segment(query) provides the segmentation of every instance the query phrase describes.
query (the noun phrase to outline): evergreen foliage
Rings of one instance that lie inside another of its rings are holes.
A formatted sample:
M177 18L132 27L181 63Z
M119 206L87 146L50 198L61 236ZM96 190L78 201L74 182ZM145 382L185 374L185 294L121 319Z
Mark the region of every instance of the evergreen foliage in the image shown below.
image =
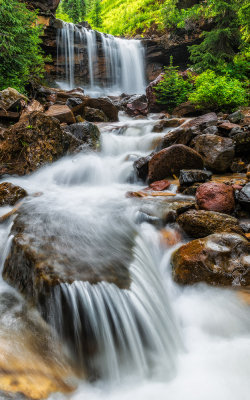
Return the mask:
M169 67L165 67L165 73L162 80L158 84L154 89L156 93L158 103L165 104L170 112L177 106L183 102L187 101L189 93L193 90L193 85L190 79L184 79L178 72L178 67L173 66L173 58L171 58Z
M77 23L83 21L84 21L86 14L86 4L85 0L63 0L61 3L61 11L69 16L69 17L73 23Z
M29 11L25 5L17 0L0 0L0 86L0 90L10 86L24 93L27 82L34 83L43 76L44 68L44 62L40 46L41 41L40 36L42 32L41 27L36 25L36 13Z

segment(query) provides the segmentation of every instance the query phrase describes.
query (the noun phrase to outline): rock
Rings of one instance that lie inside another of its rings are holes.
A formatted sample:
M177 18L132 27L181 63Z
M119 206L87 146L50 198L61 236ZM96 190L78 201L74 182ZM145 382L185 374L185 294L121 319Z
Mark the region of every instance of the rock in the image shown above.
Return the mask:
M55 12L60 2L60 0L30 0L28 3L28 7L36 10L37 8L39 11L46 12L50 12L48 11Z
M177 218L177 222L185 232L188 235L193 238L201 238L205 237L214 233L219 233L224 232L235 233L243 235L243 231L240 227L237 219L226 214L210 211L198 210L191 210L182 214Z
M89 122L83 122L79 123L76 123L66 127L63 129L68 133L69 133L82 142L83 142L84 145L89 147L93 149L97 149L99 147L100 135L100 131L98 127L94 124Z
M151 190L158 191L166 190L171 184L168 180L160 180L162 181L157 181L153 183L151 183L147 189L147 190Z
M87 121L94 122L108 122L108 118L102 110L96 109L89 107L85 107L84 112L85 117Z
M218 130L217 126L211 126L207 127L205 130L204 129L202 133L205 134L211 134L216 135L218 134Z
M244 119L244 114L240 113L242 112L240 111L239 110L229 115L228 118L230 122L236 124L234 123L239 123L240 121Z
M160 231L161 237L161 242L164 246L169 248L174 246L180 242L182 238L180 232L177 231L172 229L163 229Z
M171 146L175 144L182 144L188 146L193 138L193 133L189 130L184 130L181 126L167 133L163 138L158 145L156 150L158 151L166 148Z
M245 168L247 167L245 163L241 160L236 160L238 161L234 161L231 166L231 171L234 173L240 173L247 169Z
M26 191L22 188L18 186L16 186L8 182L4 182L0 184L0 206L11 205L15 205L16 202L25 197L28 195Z
M188 211L195 208L195 203L194 201L186 200L180 200L178 201L174 201L166 203L165 202L162 206L161 218L164 222L166 224L175 222L179 215Z
M20 117L20 114L17 112L10 111L0 110L0 122L1 120L6 121L18 121Z
M163 80L163 74L161 74L147 86L146 91L146 95L148 102L148 106L149 112L159 112L165 109L166 107L167 106L157 103L156 96L154 88L156 87L159 82Z
M241 127L239 125L231 123L232 122L225 122L223 123L218 125L219 132L225 136L228 136L232 130L232 129L236 130L237 129L241 129Z
M72 124L75 123L75 118L71 110L68 106L55 104L55 105L50 106L48 110L44 113L48 116L53 117L57 119L62 123Z
M103 97L105 98L86 98L85 102L85 106L89 107L103 111L106 116L108 117L109 121L114 122L118 121L118 109L114 104L108 97Z
M247 132L240 132L234 135L232 139L235 147L235 151L236 155L248 155L250 151L250 131L245 131Z
M181 190L182 194L186 196L195 196L196 194L196 192L198 188L201 184L202 183L197 183L189 187L187 187L183 190ZM182 187L181 189L183 189Z
M149 156L143 157L141 157L134 162L133 166L137 176L141 179L141 180L146 181L148 174L148 170L149 162L151 158L150 154Z
M21 121L4 132L0 139L0 175L7 174L11 174L23 175L34 171L43 165L55 161L64 155L75 151L82 143L81 141L68 134L60 127L60 123L55 119L42 113L33 112L28 117L28 121Z
M232 213L235 207L234 192L232 187L227 185L223 183L215 182L208 182L199 186L196 193L196 199L198 207L201 209L209 211L213 211L228 214Z
M203 157L205 167L206 167L216 172L224 172L228 170L231 165L235 154L234 145L232 139L220 137L220 136L208 134L197 136L195 143L195 150Z
M33 112L44 112L44 107L41 103L36 100L33 99L30 104L28 104L23 110L20 119L20 121L28 120L28 116Z
M131 97L130 97L127 104L126 109L126 110L128 114L133 116L142 115L146 116L148 113L148 104L147 99L145 95L135 95Z
M181 144L176 144L178 145L173 145L153 155L149 162L148 177L149 183L161 180L174 175L178 176L182 169L203 169L203 162L201 156L195 151Z
M183 285L191 285L196 283L203 282L213 285L228 286L246 286L250 284L250 262L249 258L250 250L250 243L244 238L237 234L222 233L210 235L205 238L192 241L178 249L174 254L172 258L173 272L174 281Z
M242 134L243 132L243 130L241 128L237 127L238 128L234 128L230 131L228 136L231 138L232 138L236 135L238 134Z
M21 94L15 89L11 88L8 88L1 91L0 92L0 109L2 109L6 111L19 111L22 107L22 103L21 103L23 100L23 106L28 101L27 97Z
M201 170L197 170L193 169L195 170L181 170L180 173L179 180L180 184L182 187L191 186L195 183L201 183L206 182L210 180L212 176L212 173L209 171Z
M195 105L188 101L186 102L181 104L174 109L172 114L177 116L180 117L190 117L194 116L198 114L198 112L195 106Z
M239 193L238 197L237 198L238 201L243 208L250 211L250 183L247 183Z
M75 116L79 114L83 116L85 103L82 98L76 97L69 97L66 102L66 106L68 106L71 110Z
M184 126L186 130L188 128L193 128L201 130L207 129L205 128L216 125L218 121L218 119L217 115L213 112L212 112L200 116L196 118L190 120L183 124L183 128Z
M170 118L168 119L163 119L156 124L153 129L153 132L162 132L164 129L172 127L176 127L180 126L183 122L183 119L175 118Z

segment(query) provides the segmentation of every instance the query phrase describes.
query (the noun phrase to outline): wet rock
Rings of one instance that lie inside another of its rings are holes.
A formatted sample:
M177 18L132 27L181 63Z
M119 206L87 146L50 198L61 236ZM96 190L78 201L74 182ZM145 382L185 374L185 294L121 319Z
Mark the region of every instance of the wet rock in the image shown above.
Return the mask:
M247 167L245 163L241 160L236 160L238 161L234 161L231 166L231 171L235 173L240 173L247 169L245 168Z
M250 284L250 261L249 257L250 251L250 243L244 238L237 234L221 233L210 235L205 238L192 241L178 249L174 254L172 259L173 271L173 277L176 282L183 285L191 285L196 283L203 282L213 285L226 286L246 286Z
M195 149L202 157L204 161L205 166L213 171L218 172L225 172L231 165L234 157L235 151L234 142L231 140L233 139L225 138L215 135L207 134L198 136L195 142Z
M141 179L141 180L146 181L148 174L148 170L149 162L151 158L150 154L149 156L143 157L141 157L134 162L133 166L137 176Z
M86 107L85 106L84 113L85 117L87 121L94 122L108 122L108 118L102 110L97 110L96 108Z
M0 206L11 205L15 205L17 201L18 201L28 195L26 191L22 188L18 186L16 186L8 182L4 182L0 184Z
M34 112L29 115L27 120L19 122L4 132L0 139L0 175L11 174L23 175L34 171L43 165L55 161L64 155L75 151L83 142L66 133L60 126L59 121L42 113L38 113Z
M68 106L64 105L55 104L55 105L50 106L48 110L47 110L45 114L48 116L53 117L57 119L62 123L65 123L70 124L75 123L75 118L71 110Z
M238 111L235 112L229 115L228 118L230 122L236 124L240 122L240 121L244 119L244 114L240 113L242 112L238 110Z
M200 170L181 170L180 172L179 181L181 186L191 186L195 183L201 183L206 182L210 180L212 176L212 174L210 171Z
M234 130L239 129L242 128L239 125L231 123L232 122L223 122L225 123L219 124L218 128L221 135L222 134L224 136L229 136L229 135L233 128Z
M76 123L66 127L65 128L64 130L68 133L69 133L82 142L84 145L93 149L97 149L99 147L100 135L100 131L98 127L94 124L89 122L82 122L80 123Z
M250 149L250 131L245 131L247 132L239 132L233 136L233 140L235 148L235 151L236 155L249 155Z
M217 126L211 126L207 127L205 130L204 129L202 133L205 134L209 134L216 135L218 134L218 130Z
M187 130L183 129L181 126L167 133L163 138L158 145L156 150L158 151L166 148L171 146L175 144L182 144L186 146L188 146L190 143L193 137L193 132L192 134L191 130Z
M233 188L223 183L215 182L208 182L199 186L196 193L196 199L198 207L201 209L209 211L214 211L222 213L228 214L232 213L235 207L234 192Z
M82 98L76 97L69 97L66 102L66 106L68 106L71 110L75 116L79 114L82 115L84 112L84 106L85 104Z
M228 136L231 138L232 138L236 135L238 134L242 134L243 132L243 130L241 128L237 127L238 128L234 128L230 131Z
M145 223L145 222L157 227L158 228L162 227L163 224L161 219L155 216L152 216L146 213L139 211L136 216L136 223L139 224Z
M183 126L185 129L192 128L203 130L207 128L208 127L216 125L218 121L218 119L217 115L213 112L212 112L200 116L191 120L186 122Z
M28 116L33 112L44 112L44 107L41 103L34 99L27 105L26 105L22 112L20 119L20 121L27 120L28 120Z
M15 89L11 88L8 88L1 91L0 92L0 109L2 109L6 111L20 111L20 110L25 104L28 100L27 97L21 94Z
M172 114L177 116L180 117L190 117L199 114L199 113L196 108L195 105L188 101L188 102L183 103L178 106L174 109Z
M239 193L237 197L237 199L241 206L245 209L249 211L250 211L250 183L247 183Z
M164 105L162 105L157 102L156 98L156 94L154 89L157 85L163 78L163 74L160 74L157 78L148 85L146 89L146 94L148 102L148 108L150 112L159 112L165 109L167 107Z
M148 113L148 104L147 99L145 95L135 95L131 97L130 97L126 106L126 110L129 115L133 116L142 115L146 116Z
M153 129L153 132L162 132L164 129L172 127L176 127L180 126L183 122L183 119L175 118L171 118L169 119L163 119L156 124Z
M114 104L108 97L103 97L105 98L86 98L85 102L85 106L103 111L104 113L108 118L110 122L114 122L118 121L118 109Z
M147 189L149 190L160 191L165 190L172 184L167 180L160 180L162 181L158 181L151 183Z
M160 231L161 237L161 243L165 246L169 248L174 246L180 242L182 238L180 232L176 231L178 230L168 229L163 229Z
M219 213L211 211L198 210L192 210L182 214L177 218L177 222L185 232L188 236L195 238L202 238L211 234L216 233L226 232L235 233L243 235L243 231L240 226L237 219L226 214Z
M188 211L195 208L195 202L191 200L180 200L178 201L170 202L162 204L162 210L161 217L165 224L166 223L171 223L175 222L179 215Z
M161 180L174 175L178 176L182 169L203 169L203 162L201 156L195 151L191 149L186 146L180 144L178 145L174 145L162 150L159 152L153 155L149 162L148 177L149 183Z
M201 183L195 183L194 185L186 187L183 191L183 188L180 188L181 193L185 196L195 196L197 191L198 187L200 187Z

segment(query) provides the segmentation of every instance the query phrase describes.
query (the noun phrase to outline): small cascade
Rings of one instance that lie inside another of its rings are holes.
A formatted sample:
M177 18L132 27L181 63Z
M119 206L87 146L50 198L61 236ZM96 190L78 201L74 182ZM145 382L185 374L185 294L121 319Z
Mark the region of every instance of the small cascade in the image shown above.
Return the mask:
M57 36L57 59L59 84L72 89L75 84L75 78L77 74L77 85L87 87L87 91L91 94L98 92L107 92L110 94L122 94L120 93L134 94L144 93L146 85L145 77L144 50L140 40L130 40L118 38L95 31L70 23L63 22L62 28L58 29ZM66 81L61 81L60 75L64 75ZM65 73L60 70L59 66L63 66Z
M126 375L135 375L141 378L154 375L159 378L163 373L164 379L170 378L175 373L176 355L181 346L179 334L171 311L171 307L160 278L155 272L156 268L154 256L146 242L147 238L143 234L137 237L134 252L134 259L131 265L131 272L132 283L130 289L121 290L114 284L103 282L93 285L87 282L76 281L71 284L66 283L56 287L52 295L48 300L48 313L47 318L61 337L67 341L75 362L90 373L92 378L101 377L110 382L116 382ZM147 281L151 285L150 290Z

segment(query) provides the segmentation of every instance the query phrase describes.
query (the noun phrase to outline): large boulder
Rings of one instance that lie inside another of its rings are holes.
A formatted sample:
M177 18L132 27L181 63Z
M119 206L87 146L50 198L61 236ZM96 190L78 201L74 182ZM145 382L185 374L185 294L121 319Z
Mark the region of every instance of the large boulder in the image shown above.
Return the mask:
M129 115L133 116L142 115L146 116L148 113L148 104L147 99L145 95L135 95L131 97L130 97L126 106L126 110Z
M228 214L232 213L235 207L234 191L232 187L223 183L215 182L208 182L199 186L196 192L196 198L197 204L199 208L208 211L213 211Z
M134 161L133 165L135 172L139 179L146 181L148 174L149 162L152 157L149 155L150 156L141 157Z
M85 107L84 111L84 115L86 120L92 122L108 122L108 118L102 110L97 109L89 107Z
M250 242L238 234L226 233L214 234L202 239L197 239L182 246L173 254L172 262L173 268L173 277L176 282L183 285L189 285L201 282L205 282L212 285L229 286L246 286L250 285Z
M100 131L98 127L94 124L89 122L79 122L81 123L76 123L71 125L64 128L66 132L72 135L79 140L83 142L84 146L84 147L88 147L92 149L96 149L99 147L100 135Z
M183 129L181 126L177 128L170 131L162 138L157 147L158 151L171 146L175 144L182 144L188 146L190 143L193 137L191 130L187 130Z
M104 113L108 118L109 122L114 122L118 121L118 108L108 97L105 97L101 98L86 98L85 101L85 106L103 111Z
M186 129L189 128L197 129L202 130L206 129L208 127L216 125L218 121L218 119L217 115L213 112L205 114L186 122L184 125Z
M51 163L66 154L74 152L83 142L67 133L60 127L60 123L55 119L42 113L33 112L29 115L27 120L21 121L4 132L0 139L0 175L11 174L23 175L34 171L46 163Z
M179 178L179 182L181 187L186 187L191 186L196 183L202 183L206 182L210 180L212 176L212 173L209 171L202 170L198 170L192 169L194 170L181 170L180 173Z
M202 238L214 233L227 232L233 233L237 233L243 235L243 231L239 224L237 219L226 214L219 213L210 211L198 210L191 210L180 215L177 220L178 223L182 228L188 236L195 238Z
M170 176L176 175L179 176L180 171L183 169L203 169L203 161L201 156L195 151L191 149L186 146L180 144L178 145L173 145L153 155L149 162L148 177L149 183L161 180Z
M228 170L232 163L235 154L235 150L233 140L229 138L226 138L211 134L207 134L198 136L195 142L195 149L203 158L205 166L213 171L218 172L224 172Z
M15 205L16 202L27 196L27 192L22 188L20 186L16 186L8 182L4 182L0 184L0 206L11 205Z

